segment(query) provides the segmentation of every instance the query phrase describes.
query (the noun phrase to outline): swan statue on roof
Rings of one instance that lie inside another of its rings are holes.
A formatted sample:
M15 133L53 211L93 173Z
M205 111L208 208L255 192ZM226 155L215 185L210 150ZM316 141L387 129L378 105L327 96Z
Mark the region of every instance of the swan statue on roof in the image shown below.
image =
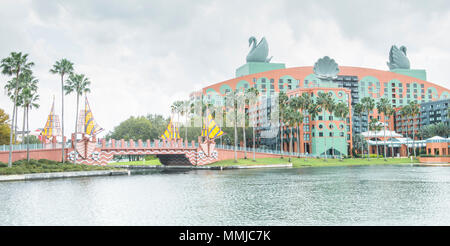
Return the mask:
M258 44L257 43L257 39L253 36L249 38L249 46L253 46L252 47L246 58L247 63L248 62L262 62L269 63L273 56L269 58L267 58L268 54L268 44L264 36L263 38L262 38Z
M401 46L399 49L396 45L392 45L389 54L389 62L387 62L387 64L390 70L397 69L410 69L410 64L409 60L406 55L406 50L407 50L405 46Z

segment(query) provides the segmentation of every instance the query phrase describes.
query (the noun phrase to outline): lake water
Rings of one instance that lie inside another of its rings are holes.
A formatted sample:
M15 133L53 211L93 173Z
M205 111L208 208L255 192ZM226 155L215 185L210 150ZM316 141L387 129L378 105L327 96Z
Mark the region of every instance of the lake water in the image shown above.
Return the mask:
M124 176L78 178L20 182L0 182L0 225L450 225L450 167L417 167L407 166L322 167L303 168L226 170L222 171L208 170L171 171L165 170L157 170L138 175Z

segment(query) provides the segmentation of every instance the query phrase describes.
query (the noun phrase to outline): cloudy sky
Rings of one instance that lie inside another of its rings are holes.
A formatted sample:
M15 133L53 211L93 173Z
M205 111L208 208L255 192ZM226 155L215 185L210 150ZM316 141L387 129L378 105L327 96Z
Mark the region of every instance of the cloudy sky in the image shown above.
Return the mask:
M92 109L98 123L108 130L132 115L145 115L149 113L169 114L169 106L174 100L187 99L189 93L205 86L232 78L236 68L243 64L248 50L248 38L253 35L259 40L263 35L268 39L272 62L284 62L288 67L311 66L319 58L325 55L331 56L341 65L366 67L387 70L386 63L390 46L394 44L407 46L412 68L426 69L429 81L450 88L448 69L450 62L450 1L397 1L389 0L367 1L295 1L216 1L96 0L44 0L40 1L22 0L1 0L0 5L0 58L7 57L12 50L28 53L30 60L35 63L34 72L40 81L41 108L30 112L30 129L35 129L44 125L51 106L52 96L56 96L56 110L60 114L60 78L48 72L57 59L66 58L75 63L75 72L85 74L92 82L89 98ZM66 134L75 127L75 95L65 96ZM0 74L0 107L11 113L12 105L2 89L9 78Z

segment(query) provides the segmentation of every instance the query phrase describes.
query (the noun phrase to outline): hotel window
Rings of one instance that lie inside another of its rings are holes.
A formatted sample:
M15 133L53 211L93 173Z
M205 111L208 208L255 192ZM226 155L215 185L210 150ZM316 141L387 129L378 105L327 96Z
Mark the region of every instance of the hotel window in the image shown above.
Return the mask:
M417 88L417 84L415 82L413 85L414 88Z
M272 83L274 83L274 79L270 79L270 83L274 84Z
M406 85L408 89L410 86L410 84L408 83Z
M347 140L350 140L350 134L347 134Z
M331 129L333 129L333 124L330 124L329 127Z
M340 132L340 136L343 137L344 137L344 132Z
M265 83L264 85L263 83L261 86L262 89L265 89L266 87Z
M323 120L322 116L318 116L318 118L319 120Z
M253 78L253 82L256 83L257 81L257 79L255 78Z
M319 132L319 137L323 137L323 132Z
M421 84L421 88L424 88L424 84Z
M288 89L290 90L291 89L291 85L288 85Z
M279 89L283 89L283 85L281 83L279 86Z
M329 120L333 120L333 116L329 116Z
M330 131L329 136L332 137L333 135L332 131L331 133Z

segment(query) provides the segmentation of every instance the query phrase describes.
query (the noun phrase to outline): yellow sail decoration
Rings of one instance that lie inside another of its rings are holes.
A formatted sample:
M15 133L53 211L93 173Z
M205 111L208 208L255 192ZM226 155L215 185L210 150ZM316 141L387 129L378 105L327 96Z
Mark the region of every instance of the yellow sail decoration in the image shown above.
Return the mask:
M179 139L180 137L179 131L178 127L173 124L171 119L170 121L167 128L164 133L160 136L161 138L166 140Z
M42 130L40 134L42 136L48 139L49 139L54 136L60 136L61 134L60 126L59 125L59 118L56 114L55 116L54 107L54 98L53 96L53 101L50 113L45 124L45 126Z
M202 136L206 136L210 139L215 139L213 138L220 137L224 133L212 118L211 114L210 113L205 121L204 119L204 122L202 132Z
M104 129L99 126L95 121L91 110L86 96L85 99L85 104L83 126L84 124L84 133L86 133L88 135L95 135L104 130Z

